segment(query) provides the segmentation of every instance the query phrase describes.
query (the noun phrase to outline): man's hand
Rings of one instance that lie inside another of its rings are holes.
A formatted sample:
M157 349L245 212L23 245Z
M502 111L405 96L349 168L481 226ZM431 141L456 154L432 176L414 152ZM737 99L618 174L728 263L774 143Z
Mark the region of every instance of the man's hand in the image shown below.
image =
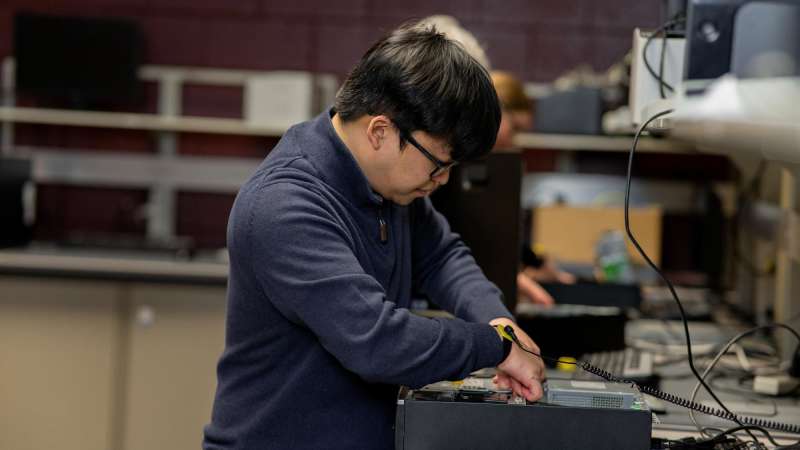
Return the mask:
M543 391L541 384L545 377L544 365L542 359L524 351L515 343L508 357L497 367L498 371L494 381L499 387L512 390L516 395L521 396L530 401L535 401L542 397ZM498 318L490 321L490 325L509 325L513 327L516 335L521 343L529 350L536 353L540 353L539 349L532 339L511 320L507 318Z
M565 284L574 284L577 280L575 275L560 269L552 257L545 257L541 267L536 268L528 266L523 271L527 276L538 282L555 282Z

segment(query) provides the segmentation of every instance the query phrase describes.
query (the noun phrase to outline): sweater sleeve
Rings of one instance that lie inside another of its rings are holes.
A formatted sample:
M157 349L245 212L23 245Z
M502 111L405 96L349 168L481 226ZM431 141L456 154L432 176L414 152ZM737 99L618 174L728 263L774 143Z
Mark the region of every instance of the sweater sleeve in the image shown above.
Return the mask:
M414 210L412 216L412 251L415 285L439 306L464 320L487 323L494 318L503 317L514 318L503 303L501 290L487 279L473 257L470 251L457 234L452 232L446 219L434 209L428 197L414 202L411 206Z
M384 290L378 281L364 271L353 251L353 243L348 231L326 205L321 195L304 186L286 182L271 185L256 192L250 208L244 238L239 241L250 258L250 266L265 297L290 321L311 331L319 340L322 346L348 369L368 381L399 384L417 387L439 380L460 378L481 367L495 366L501 362L503 349L495 331L487 324L470 323L462 320L430 319L417 316L387 300Z

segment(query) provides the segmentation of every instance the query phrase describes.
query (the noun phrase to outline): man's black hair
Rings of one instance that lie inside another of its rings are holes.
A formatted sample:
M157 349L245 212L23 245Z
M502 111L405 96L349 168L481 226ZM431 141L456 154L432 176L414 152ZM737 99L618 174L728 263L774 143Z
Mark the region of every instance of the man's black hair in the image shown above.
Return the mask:
M487 154L494 146L501 117L501 111L496 93L487 70L465 51L461 45L439 33L433 26L408 23L388 34L369 49L348 76L336 97L335 109L343 121L353 121L365 115L385 115L392 119L401 131L401 148L407 143L403 134L421 130L446 141L452 150L451 157L458 161L467 161Z

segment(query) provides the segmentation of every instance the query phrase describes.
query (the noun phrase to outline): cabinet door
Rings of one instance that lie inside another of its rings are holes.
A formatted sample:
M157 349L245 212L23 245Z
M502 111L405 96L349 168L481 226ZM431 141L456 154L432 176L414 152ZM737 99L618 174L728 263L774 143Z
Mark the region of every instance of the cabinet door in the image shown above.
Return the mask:
M23 277L0 276L0 448L20 450L60 449L105 450L113 447L114 412L116 359L115 350L119 342L121 325L118 306L119 288L112 283Z
M181 285L163 285L136 283L130 285L129 350L123 444L122 450L150 450L154 449L193 450L200 448L203 426L208 423L216 385L216 364L224 345L225 288Z

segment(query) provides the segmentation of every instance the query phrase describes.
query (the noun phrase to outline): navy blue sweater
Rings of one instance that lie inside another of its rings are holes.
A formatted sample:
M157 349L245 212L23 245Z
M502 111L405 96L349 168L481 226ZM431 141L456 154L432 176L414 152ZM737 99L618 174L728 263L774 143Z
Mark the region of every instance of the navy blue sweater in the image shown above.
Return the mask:
M487 322L495 317L511 317L500 301L500 291L484 277L469 252L425 197L403 207L382 199L370 187L354 158L335 132L328 112L290 129L239 192L229 219L228 234L230 269L225 349L218 365L218 385L210 424L205 429L204 449L392 449L397 385L416 387L444 379L459 379L474 370L499 364L503 356L502 342ZM460 319L428 319L409 313L412 290L424 293ZM379 217L388 223L388 241L380 242Z

